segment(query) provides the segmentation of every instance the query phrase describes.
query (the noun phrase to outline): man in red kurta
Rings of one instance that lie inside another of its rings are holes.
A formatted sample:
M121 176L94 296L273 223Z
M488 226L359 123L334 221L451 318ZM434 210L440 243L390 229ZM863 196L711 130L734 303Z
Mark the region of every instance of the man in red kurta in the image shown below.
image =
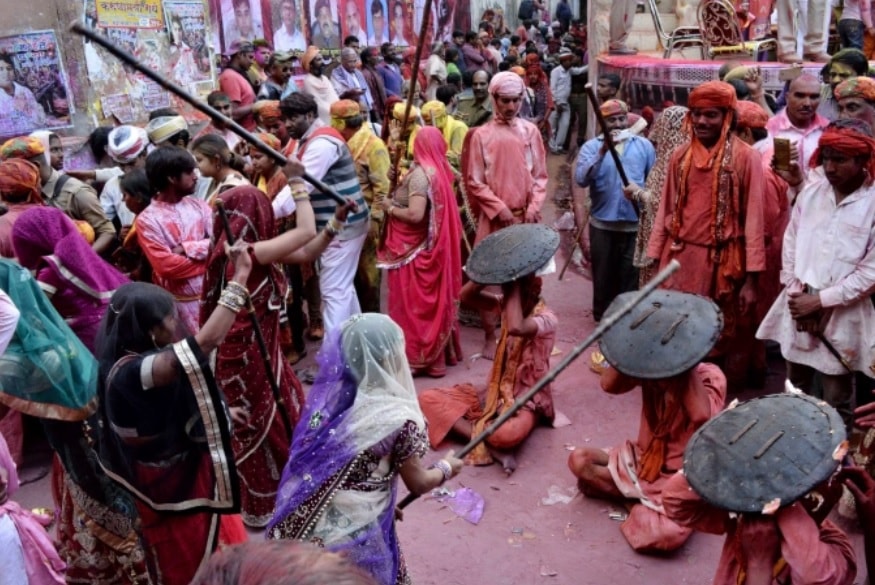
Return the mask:
M766 268L763 219L763 176L761 155L730 131L735 115L736 99L733 86L715 81L702 84L690 93L687 123L692 129L692 142L677 149L671 159L668 173L646 255L657 260L661 270L674 258L680 262L682 268L666 281L661 287L705 296L715 301L725 316L723 333L714 350L714 355L725 355L738 336L753 328L744 325L744 319L754 320L757 298L757 277Z
M602 390L611 394L625 394L640 386L642 393L642 408L638 438L609 449L578 448L569 457L568 466L577 478L580 490L588 497L634 501L627 519L619 526L622 533L635 552L648 553L672 551L682 546L692 533L692 529L681 526L666 517L662 502L662 490L667 480L682 467L685 447L695 431L722 410L726 395L726 379L717 365L696 362L707 353L719 333L719 314L714 304L691 296L663 292L664 298L652 297L654 310L647 309L644 301L640 313L628 315L617 324L614 333L602 339L602 349L612 366L604 370L601 377ZM671 352L685 364L697 364L676 374L680 368L664 370L672 360L665 360L657 354L661 351ZM619 296L609 309L608 313L628 300L628 294ZM709 322L711 334L702 336L700 326ZM676 310L679 306L700 308ZM650 356L649 360L638 359L643 355ZM684 297L696 304L689 305ZM666 376L657 378L663 370ZM631 375L637 368L638 376Z
M537 126L518 117L526 89L521 76L511 72L502 72L494 76L489 85L489 91L493 104L494 117L490 122L468 132L462 154L462 173L467 196L478 223L475 244L498 229L517 223L538 223L541 218L540 210L546 196L547 172L544 145ZM483 356L491 359L495 354L495 322L491 315L481 314L486 335Z
M731 585L759 583L771 583L850 585L856 576L856 554L848 536L831 521L826 519L819 527L799 501L781 508L772 517L740 516L710 505L703 501L690 486L684 474L680 472L668 480L663 491L663 501L666 512L673 520L683 525L706 533L727 535L712 585ZM768 580L769 572L774 576Z
M758 279L757 300L754 319L747 321L749 330L762 320L781 291L780 274L782 266L782 247L784 232L789 222L790 210L789 184L771 167L773 153L771 148L762 157L763 183L763 219L765 258L765 269ZM767 371L765 344L760 340L751 340L749 334L737 337L739 341L731 353L731 363L726 365L727 375L733 381L733 374L748 374L747 381L755 387L762 387ZM751 145L768 137L766 126L769 116L757 103L741 100L736 106L737 115L736 134L747 144Z

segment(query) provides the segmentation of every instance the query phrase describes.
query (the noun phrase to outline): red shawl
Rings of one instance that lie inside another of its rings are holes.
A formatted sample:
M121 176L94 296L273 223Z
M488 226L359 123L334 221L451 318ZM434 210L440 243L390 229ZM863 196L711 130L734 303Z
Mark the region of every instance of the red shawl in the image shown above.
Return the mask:
M391 302L390 315L405 331L408 359L412 367L426 366L434 362L446 346L457 323L457 308L462 283L460 242L461 238L461 223L453 188L453 174L446 158L447 145L439 129L432 127L423 127L414 144L414 162L428 174L430 184L427 217L420 223L413 225L389 218L386 230L385 242L378 252L379 265L391 269L389 282L397 282L398 288L390 290L390 294L416 302Z

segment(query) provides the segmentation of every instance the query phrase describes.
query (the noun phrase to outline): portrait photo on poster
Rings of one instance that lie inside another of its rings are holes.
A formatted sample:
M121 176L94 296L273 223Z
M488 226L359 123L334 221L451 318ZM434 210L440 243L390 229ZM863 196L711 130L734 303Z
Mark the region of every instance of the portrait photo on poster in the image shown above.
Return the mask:
M240 40L252 41L256 39L266 38L263 16L264 12L261 0L210 0L210 8L213 26L214 46L224 55L234 42Z
M415 33L413 33L412 15L408 3L403 0L388 0L390 4L390 42L399 47L406 47L415 44Z
M171 78L192 92L197 83L212 80L212 63L207 36L206 14L203 3L197 0L164 0L165 20L167 24L168 58L166 66L171 73Z
M342 27L342 36L344 40L351 36L358 38L360 48L364 48L367 43L367 38L363 21L365 14L364 7L364 0L339 0L343 10Z
M310 43L321 49L339 49L341 45L340 29L337 8L337 3L330 0L310 0L309 21L310 35Z
M273 24L273 47L275 52L305 51L307 47L307 42L303 33L304 29L304 12L301 5L301 0L273 0L271 7L271 20Z
M365 0L366 6L368 40L367 41L367 46L379 48L384 43L389 41L388 21L389 23L387 3L386 0Z
M35 130L65 128L71 126L72 99L55 32L46 30L5 37L0 37L0 137L5 138L29 133Z

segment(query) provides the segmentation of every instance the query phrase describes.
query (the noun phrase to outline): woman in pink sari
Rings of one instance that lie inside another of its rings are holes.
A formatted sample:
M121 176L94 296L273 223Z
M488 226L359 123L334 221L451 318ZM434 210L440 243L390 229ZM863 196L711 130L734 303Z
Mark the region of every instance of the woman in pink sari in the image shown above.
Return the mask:
M48 206L29 209L18 218L13 227L12 238L13 247L19 263L26 268L35 272L35 278L58 312L87 348L93 352L95 335L114 291L123 284L129 282L127 278L97 255L70 219L60 210Z
M378 252L378 267L388 269L389 315L403 330L406 341L406 355L414 373L438 377L445 375L447 365L454 365L461 357L457 311L462 281L460 244L461 238L461 224L453 188L453 173L447 161L447 146L439 129L432 127L421 128L414 145L414 165L390 198L382 202L387 218L385 241Z

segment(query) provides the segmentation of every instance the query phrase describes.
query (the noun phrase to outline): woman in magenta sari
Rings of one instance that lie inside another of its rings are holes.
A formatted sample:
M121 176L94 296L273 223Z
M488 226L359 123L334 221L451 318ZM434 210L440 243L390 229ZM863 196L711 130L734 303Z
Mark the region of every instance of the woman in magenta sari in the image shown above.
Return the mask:
M35 278L58 312L87 348L93 352L96 333L114 291L122 285L128 282L127 278L97 255L70 219L61 211L52 207L36 207L26 211L18 218L13 227L12 241L17 259L22 266L35 272Z
M426 127L421 129L414 144L414 165L391 197L382 203L387 215L386 239L378 253L378 267L388 269L389 315L404 330L407 358L414 373L440 377L446 373L446 366L456 364L461 355L457 311L462 282L461 265L461 223L453 188L453 173L448 163L446 142L438 128Z

